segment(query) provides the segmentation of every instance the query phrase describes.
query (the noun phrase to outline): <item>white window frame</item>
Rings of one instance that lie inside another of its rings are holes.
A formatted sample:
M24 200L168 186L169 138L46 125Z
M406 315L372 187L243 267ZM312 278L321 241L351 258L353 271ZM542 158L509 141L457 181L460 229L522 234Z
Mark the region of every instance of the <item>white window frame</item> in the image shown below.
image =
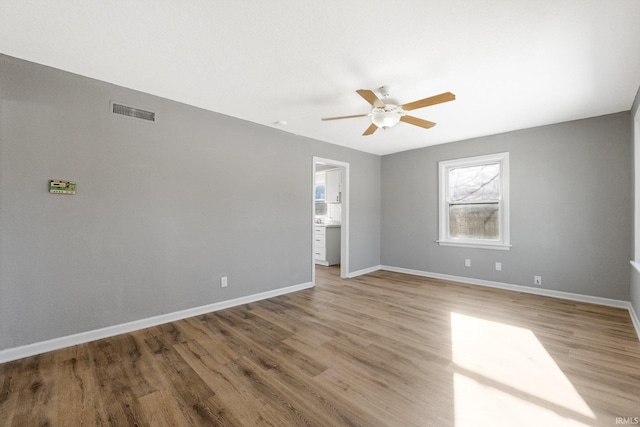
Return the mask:
M500 250L509 250L511 246L510 241L509 177L509 152L449 160L439 162L439 238L436 242L443 246L451 246ZM478 166L485 164L495 164L500 163L500 178L499 182L500 196L498 201L499 211L499 239L462 239L449 237L449 199L448 195L449 187L448 179L450 170L456 168Z

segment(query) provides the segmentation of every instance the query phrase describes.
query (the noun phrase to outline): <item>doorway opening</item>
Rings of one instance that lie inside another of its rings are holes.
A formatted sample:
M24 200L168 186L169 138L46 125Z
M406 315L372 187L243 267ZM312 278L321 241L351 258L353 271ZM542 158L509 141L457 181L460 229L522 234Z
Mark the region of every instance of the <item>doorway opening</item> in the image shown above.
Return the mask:
M315 286L315 264L328 266L340 263L340 277L348 278L349 265L349 163L313 156L312 215L312 282Z

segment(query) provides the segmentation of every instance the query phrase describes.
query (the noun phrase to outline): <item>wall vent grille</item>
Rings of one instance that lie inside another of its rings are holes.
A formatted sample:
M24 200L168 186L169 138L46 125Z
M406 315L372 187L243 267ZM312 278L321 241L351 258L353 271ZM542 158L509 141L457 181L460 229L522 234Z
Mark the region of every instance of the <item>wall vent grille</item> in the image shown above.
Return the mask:
M156 113L123 105L122 104L112 103L112 113L136 118L153 122L155 122L155 114Z

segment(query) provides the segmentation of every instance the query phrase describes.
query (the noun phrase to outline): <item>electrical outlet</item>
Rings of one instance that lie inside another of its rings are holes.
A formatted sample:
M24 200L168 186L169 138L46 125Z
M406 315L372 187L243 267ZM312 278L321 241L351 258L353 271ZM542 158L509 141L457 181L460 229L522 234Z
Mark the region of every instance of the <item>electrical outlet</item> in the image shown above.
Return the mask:
M471 265L471 260L469 259L465 259L465 267L470 267Z
M502 264L500 262L496 262L495 265L495 270L497 271L501 271L502 269Z
M540 285L542 284L542 280L541 276L534 276L534 285Z
M225 275L224 277L221 277L221 282L220 284L222 288L227 287L228 285L228 279Z

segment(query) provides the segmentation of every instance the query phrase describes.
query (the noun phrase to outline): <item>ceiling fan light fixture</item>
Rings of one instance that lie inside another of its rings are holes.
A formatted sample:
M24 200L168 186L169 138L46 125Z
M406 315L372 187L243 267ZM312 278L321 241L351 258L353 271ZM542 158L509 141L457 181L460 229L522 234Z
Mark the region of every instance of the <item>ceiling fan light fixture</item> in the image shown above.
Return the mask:
M390 128L394 126L399 122L401 117L398 113L394 112L378 112L372 114L371 119L373 124L374 124L379 128L385 129Z

